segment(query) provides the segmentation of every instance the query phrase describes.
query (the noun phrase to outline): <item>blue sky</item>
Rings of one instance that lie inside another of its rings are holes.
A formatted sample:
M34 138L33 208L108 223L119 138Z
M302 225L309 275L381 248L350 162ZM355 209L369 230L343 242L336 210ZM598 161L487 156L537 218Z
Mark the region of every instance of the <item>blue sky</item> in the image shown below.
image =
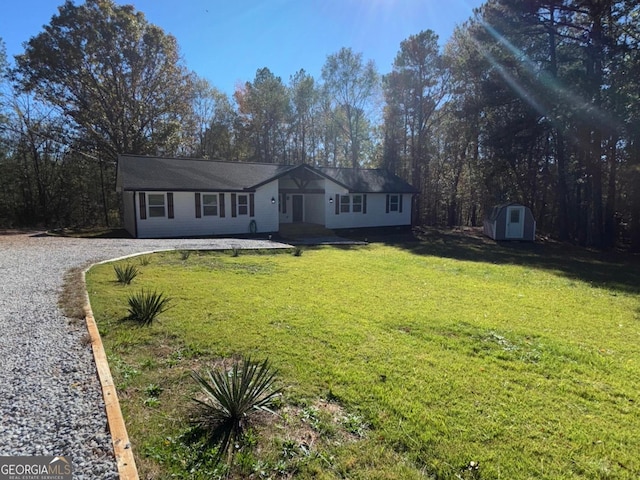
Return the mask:
M232 94L236 84L254 80L257 69L267 67L287 84L291 75L302 68L318 79L327 56L346 46L362 54L365 60L373 59L380 73L388 73L402 40L423 30L432 29L439 35L441 44L445 44L455 27L471 17L473 9L483 4L480 0L209 0L115 0L120 4L133 4L150 21L176 37L187 67L226 93ZM64 0L7 0L0 7L0 33L10 57L22 52L22 43L39 33Z

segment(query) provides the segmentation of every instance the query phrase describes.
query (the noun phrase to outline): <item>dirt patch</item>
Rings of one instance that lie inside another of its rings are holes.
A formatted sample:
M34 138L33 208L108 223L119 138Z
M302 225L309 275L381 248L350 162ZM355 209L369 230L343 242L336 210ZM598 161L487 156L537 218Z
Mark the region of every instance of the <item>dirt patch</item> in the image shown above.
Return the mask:
M85 291L85 283L83 273L86 267L76 267L67 271L64 276L63 285L58 300L58 305L66 317L70 319L72 323L85 319L86 313L87 299Z

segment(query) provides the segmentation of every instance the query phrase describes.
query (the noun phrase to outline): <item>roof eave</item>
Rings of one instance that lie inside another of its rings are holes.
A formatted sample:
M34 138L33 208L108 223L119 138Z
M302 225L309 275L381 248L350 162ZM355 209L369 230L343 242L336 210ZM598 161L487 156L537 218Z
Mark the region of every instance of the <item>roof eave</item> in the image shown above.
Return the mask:
M231 193L255 193L256 189L254 188L231 189L227 188L184 188L162 187L153 187L153 188L141 186L133 186L131 187L126 187L122 188L122 191L158 192L162 191L171 192L208 192Z

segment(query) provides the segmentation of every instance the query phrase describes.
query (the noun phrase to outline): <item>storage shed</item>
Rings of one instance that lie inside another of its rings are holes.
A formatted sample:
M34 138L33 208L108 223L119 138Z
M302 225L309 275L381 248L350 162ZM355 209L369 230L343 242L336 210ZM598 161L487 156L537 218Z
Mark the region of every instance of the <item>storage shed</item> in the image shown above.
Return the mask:
M536 222L530 208L518 203L511 203L494 206L484 220L483 233L494 240L518 240L535 241Z

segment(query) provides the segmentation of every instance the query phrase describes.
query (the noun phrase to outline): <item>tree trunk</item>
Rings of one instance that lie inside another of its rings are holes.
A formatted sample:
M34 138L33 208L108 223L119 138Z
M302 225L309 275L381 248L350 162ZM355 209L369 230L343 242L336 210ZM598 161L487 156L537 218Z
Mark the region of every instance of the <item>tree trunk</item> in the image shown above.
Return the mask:
M605 248L610 248L614 247L617 241L617 227L615 215L616 215L616 199L617 153L617 138L612 136L609 140L609 146L607 158L609 166L609 171L607 195L605 210L604 233L604 240L603 244Z

